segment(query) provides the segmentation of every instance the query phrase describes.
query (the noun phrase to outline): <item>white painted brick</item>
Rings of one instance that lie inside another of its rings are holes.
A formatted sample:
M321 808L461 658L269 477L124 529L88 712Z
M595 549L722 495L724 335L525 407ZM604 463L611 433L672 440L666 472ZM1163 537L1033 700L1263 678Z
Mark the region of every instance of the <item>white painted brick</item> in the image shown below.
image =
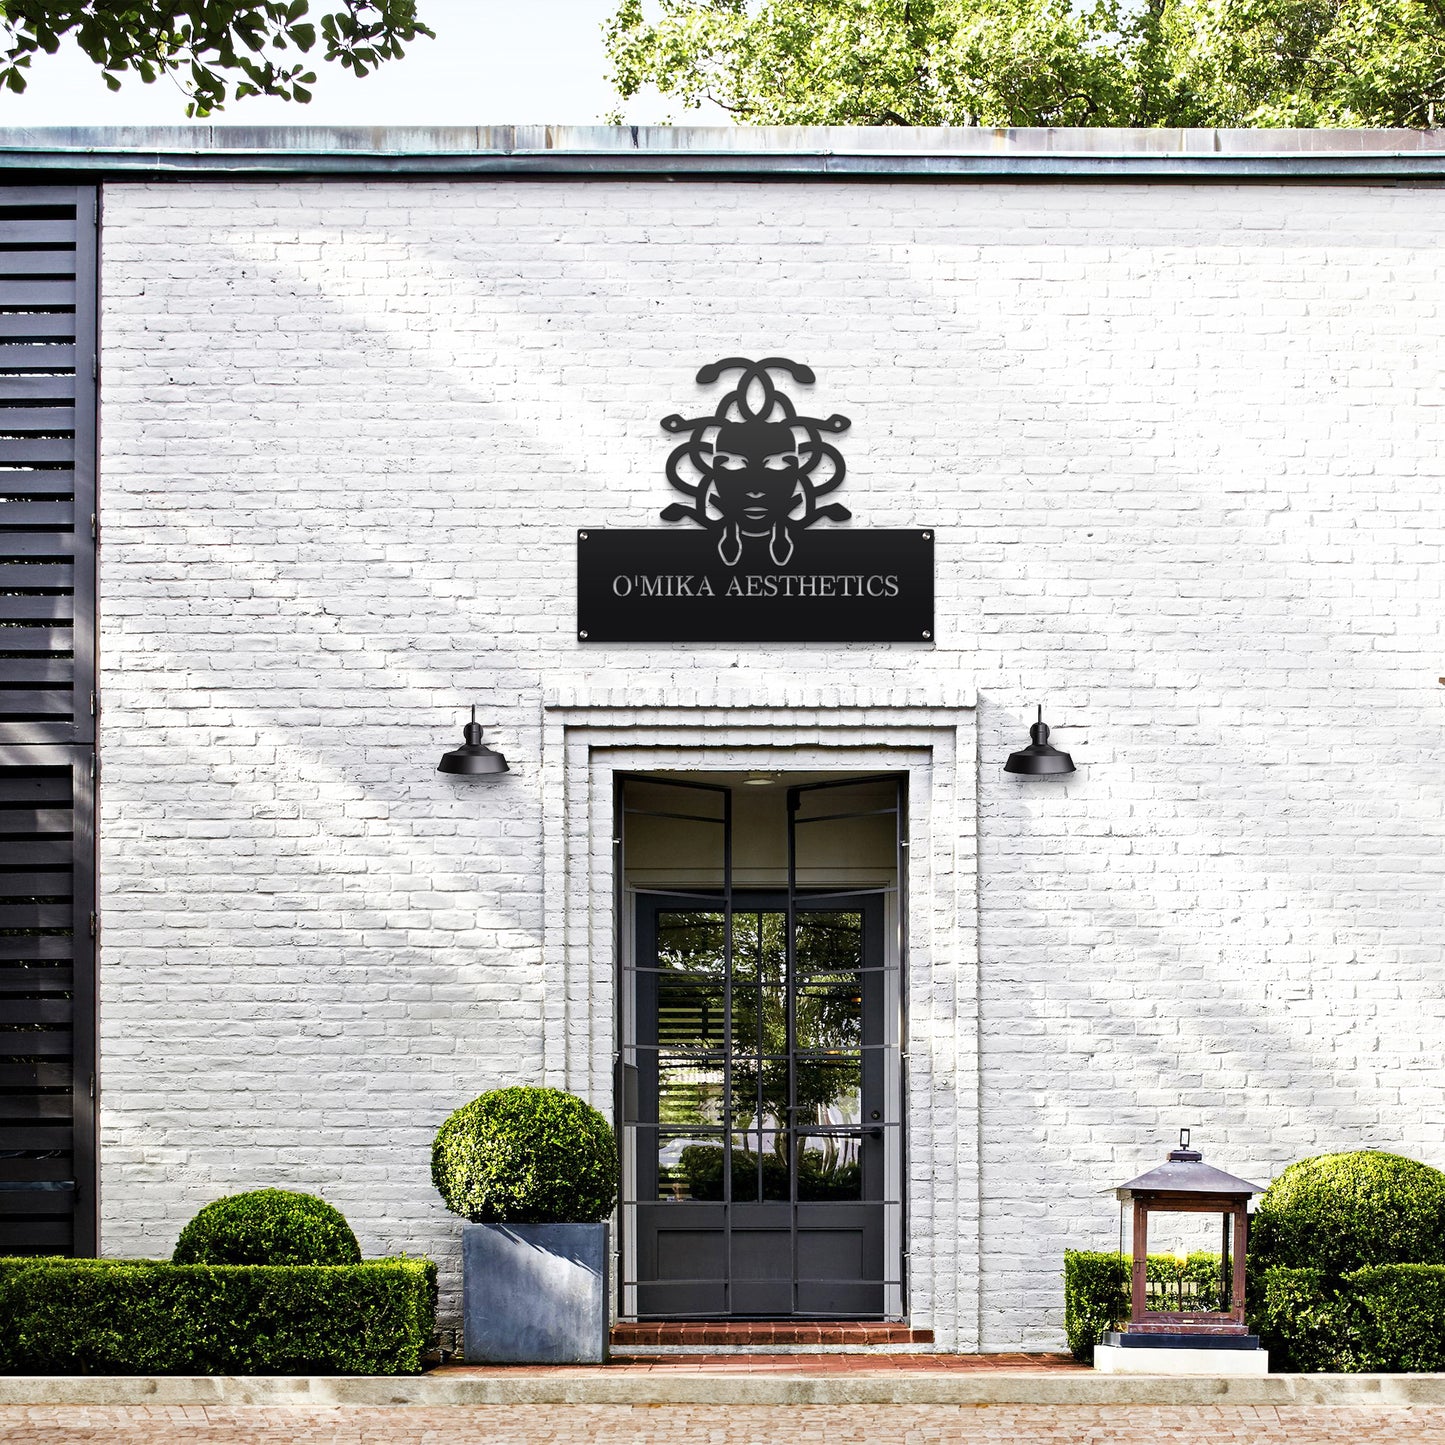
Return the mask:
M769 725L859 690L904 700L977 689L978 790L932 880L979 900L910 1002L916 1084L933 1103L911 1132L913 1280L942 1341L1005 1349L1059 1344L1062 1249L1116 1238L1110 1187L1153 1161L1186 1123L1214 1162L1261 1181L1304 1153L1375 1144L1441 1164L1445 827L1440 676L1445 195L1402 187L333 182L107 186L103 256L101 885L104 1247L112 1253L166 1252L193 1209L224 1191L267 1184L317 1190L345 1209L368 1251L430 1252L455 1281L457 1228L428 1181L429 1138L444 1114L485 1087L542 1079L554 1028L577 1081L605 1101L609 932L559 995L546 988L544 708L605 677L614 706L736 706L764 673L792 680ZM660 417L693 403L697 365L726 354L790 354L816 368L818 405L850 415L848 501L858 524L938 529L938 647L581 647L573 641L572 538L577 525L651 525L666 499ZM433 772L473 699L515 769L498 787L468 788ZM1063 783L1004 776L1038 699L1081 770ZM978 951L978 1016L955 976ZM862 714L837 713L838 741L861 737Z

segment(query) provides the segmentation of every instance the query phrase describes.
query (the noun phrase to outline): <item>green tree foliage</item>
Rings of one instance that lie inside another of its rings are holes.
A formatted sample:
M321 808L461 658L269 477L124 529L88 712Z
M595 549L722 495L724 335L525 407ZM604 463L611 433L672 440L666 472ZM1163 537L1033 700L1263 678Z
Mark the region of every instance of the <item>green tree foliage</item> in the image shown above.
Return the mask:
M651 86L690 109L711 101L747 124L1062 126L1423 126L1445 118L1445 4L1440 0L1093 0L909 0L624 0L605 28L613 85L625 101Z
M187 98L186 115L204 118L231 100L261 94L306 103L317 77L306 57L319 46L326 61L336 61L359 77L403 53L403 43L434 33L416 19L417 0L336 0L316 19L307 0L267 0L242 4L235 0L142 0L138 3L110 3L106 0L0 0L0 87L22 93L32 59L37 52L54 53L69 36L101 70L107 86L118 91L123 74L133 72L148 84L167 74L175 76Z

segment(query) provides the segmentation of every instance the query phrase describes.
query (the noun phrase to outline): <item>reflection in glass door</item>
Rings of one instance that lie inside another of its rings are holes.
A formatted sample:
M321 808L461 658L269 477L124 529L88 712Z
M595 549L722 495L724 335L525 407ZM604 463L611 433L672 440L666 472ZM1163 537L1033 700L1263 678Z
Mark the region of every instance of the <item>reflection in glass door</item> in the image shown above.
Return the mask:
M636 893L628 1047L624 1051L622 1111L628 1182L624 1204L624 1312L643 1318L722 1316L876 1318L898 1309L901 1262L886 1248L897 1236L900 1153L896 1038L887 1024L897 975L887 956L888 890L793 889L656 891ZM668 810L677 823L728 822L725 800L708 799ZM810 810L790 796L790 818L806 824ZM812 809L820 823L841 817ZM797 877L796 844L788 877Z

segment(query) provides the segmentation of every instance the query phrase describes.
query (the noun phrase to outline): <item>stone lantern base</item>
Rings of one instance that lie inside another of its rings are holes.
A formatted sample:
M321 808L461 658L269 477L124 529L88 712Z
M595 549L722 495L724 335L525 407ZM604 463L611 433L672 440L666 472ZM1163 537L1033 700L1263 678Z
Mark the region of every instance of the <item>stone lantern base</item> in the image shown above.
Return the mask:
M1130 1335L1111 1331L1094 1350L1094 1368L1103 1373L1185 1376L1261 1376L1269 1373L1268 1352L1259 1348L1257 1336Z

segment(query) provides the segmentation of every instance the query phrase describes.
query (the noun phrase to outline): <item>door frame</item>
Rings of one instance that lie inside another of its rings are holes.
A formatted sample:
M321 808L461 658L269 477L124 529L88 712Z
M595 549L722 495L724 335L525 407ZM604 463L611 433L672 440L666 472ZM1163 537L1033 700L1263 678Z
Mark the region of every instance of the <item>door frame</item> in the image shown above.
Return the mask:
M906 681L867 672L857 681L760 665L737 675L677 671L660 680L619 663L618 669L544 687L537 786L542 818L541 928L542 1066L544 1082L579 1094L607 1114L613 1109L617 1047L618 925L614 780L618 772L764 771L901 772L909 777L906 993L910 1162L907 1215L898 1222L909 1269L902 1314L913 1327L932 1329L938 1349L972 1351L983 1344L982 1231L978 944L978 723L976 691L965 673Z

